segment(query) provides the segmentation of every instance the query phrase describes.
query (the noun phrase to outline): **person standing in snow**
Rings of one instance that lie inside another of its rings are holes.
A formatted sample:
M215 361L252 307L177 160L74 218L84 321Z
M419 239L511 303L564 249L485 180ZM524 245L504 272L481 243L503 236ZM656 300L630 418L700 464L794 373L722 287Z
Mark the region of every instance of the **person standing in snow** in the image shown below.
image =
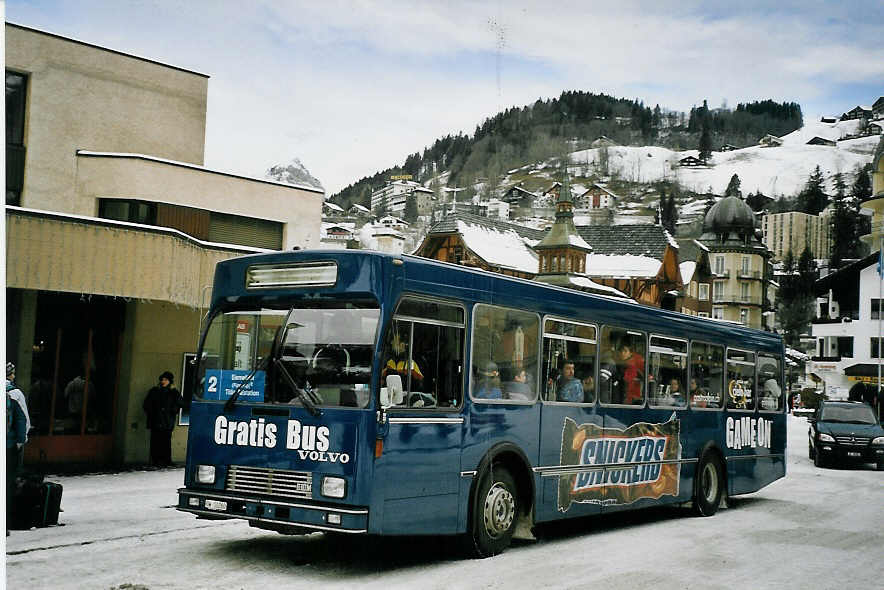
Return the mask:
M27 434L30 424L27 412L27 408L23 393L14 385L15 369L14 363L9 362L6 366L6 422L7 426L6 433L6 520L8 524L14 511L14 500L17 476L22 462L23 449L27 439ZM8 527L5 534L9 535Z
M166 371L160 375L158 385L150 389L143 403L143 408L147 416L147 426L151 433L150 438L150 465L160 467L166 467L171 465L171 438L179 409L183 407L183 400L179 391L172 386L174 379L172 372Z

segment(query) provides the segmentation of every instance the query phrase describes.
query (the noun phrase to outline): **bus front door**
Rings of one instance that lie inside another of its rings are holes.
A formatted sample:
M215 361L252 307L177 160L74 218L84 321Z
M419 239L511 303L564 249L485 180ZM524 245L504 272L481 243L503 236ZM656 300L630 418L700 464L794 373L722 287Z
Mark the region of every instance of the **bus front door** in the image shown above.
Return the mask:
M426 410L392 410L386 416L387 424L381 426L383 448L375 463L375 481L382 498L382 533L387 534L412 534L432 531L438 534L456 534L457 524L464 417L458 410L450 412Z

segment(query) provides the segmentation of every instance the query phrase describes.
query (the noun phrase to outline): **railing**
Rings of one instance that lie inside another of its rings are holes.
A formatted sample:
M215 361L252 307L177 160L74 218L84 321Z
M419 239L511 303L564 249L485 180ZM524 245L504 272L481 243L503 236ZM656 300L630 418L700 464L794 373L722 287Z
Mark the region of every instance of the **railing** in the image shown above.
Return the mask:
M746 295L742 295L722 294L724 295L713 296L713 303L720 303L724 304L731 303L755 305L760 305L762 304L760 296Z
M740 270L737 274L738 278L745 279L761 279L762 277L761 271L744 270Z
M859 315L858 311L853 311L847 314L843 314L839 317L835 318L821 317L812 319L812 324L820 325L821 324L828 324L849 323L853 321L859 320Z

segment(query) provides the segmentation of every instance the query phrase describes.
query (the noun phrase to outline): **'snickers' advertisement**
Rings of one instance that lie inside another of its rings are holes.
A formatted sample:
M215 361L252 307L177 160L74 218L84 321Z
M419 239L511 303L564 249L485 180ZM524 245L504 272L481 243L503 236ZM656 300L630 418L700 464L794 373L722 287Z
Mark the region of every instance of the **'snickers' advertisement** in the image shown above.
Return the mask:
M629 504L644 498L657 499L665 495L679 495L680 463L662 463L662 461L680 459L681 451L679 440L680 422L674 415L669 421L660 424L637 423L624 429L602 427L592 424L577 425L573 419L565 418L563 427L560 466L597 466L603 468L559 476L558 509L562 512L567 511L573 502L609 505ZM620 469L619 464L628 464Z

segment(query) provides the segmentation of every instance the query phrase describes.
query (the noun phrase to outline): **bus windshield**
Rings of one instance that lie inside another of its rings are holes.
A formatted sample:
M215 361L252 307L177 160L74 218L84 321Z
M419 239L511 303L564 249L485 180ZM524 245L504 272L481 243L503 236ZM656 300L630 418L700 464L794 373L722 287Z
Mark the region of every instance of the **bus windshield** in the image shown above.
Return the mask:
M237 401L301 405L300 392L292 390L290 382L282 375L283 369L292 377L297 387L309 390L322 406L365 407L368 401L375 340L380 312L375 302L303 302L290 309L263 309L220 313L213 318L204 339L198 396L204 399L227 400L239 389Z

